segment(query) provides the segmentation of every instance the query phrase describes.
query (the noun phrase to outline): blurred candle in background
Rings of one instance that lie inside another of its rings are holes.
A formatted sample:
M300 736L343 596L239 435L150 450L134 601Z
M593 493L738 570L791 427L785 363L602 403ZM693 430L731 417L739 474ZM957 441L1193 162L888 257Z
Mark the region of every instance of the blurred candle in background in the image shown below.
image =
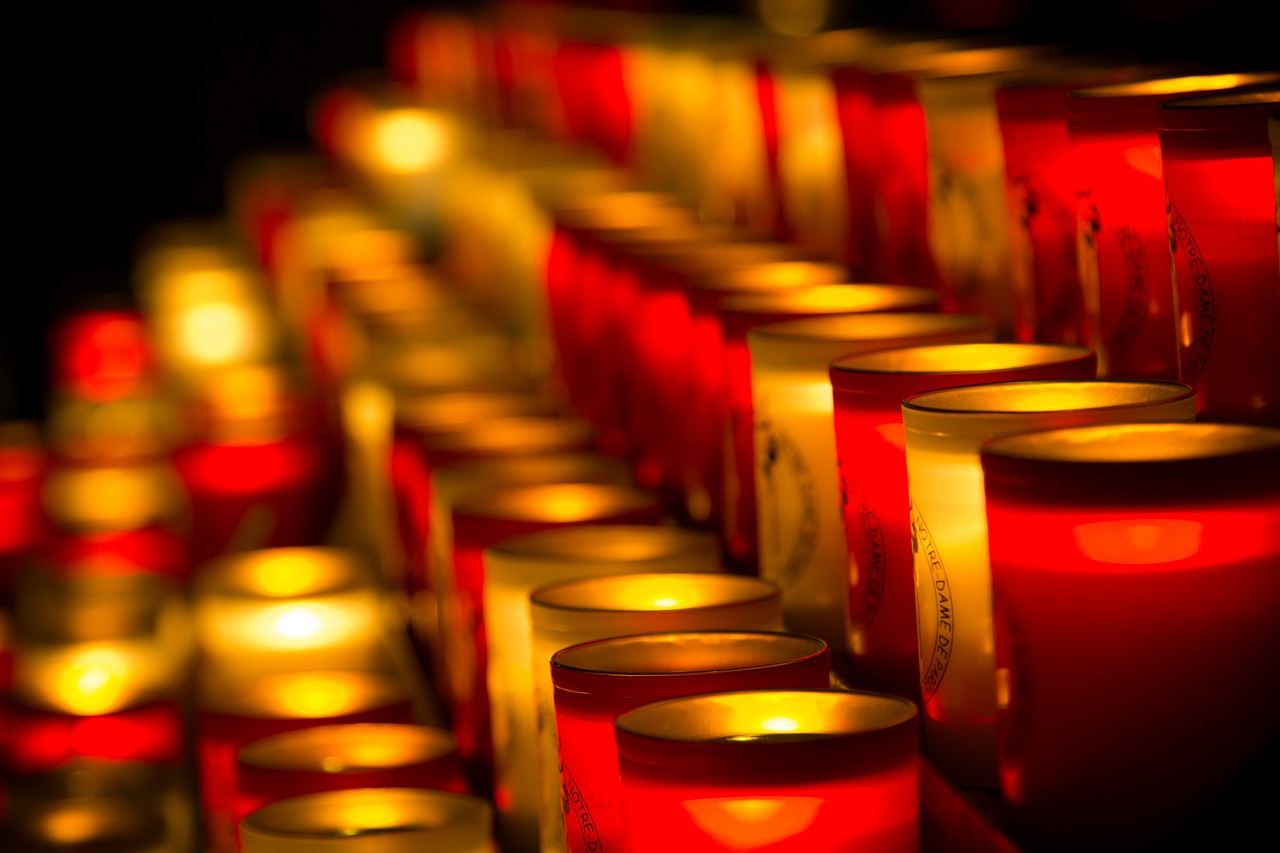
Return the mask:
M647 572L706 573L719 571L719 546L712 534L662 525L588 525L538 532L502 540L486 548L483 554L485 578L484 599L485 623L503 627L488 634L488 680L495 759L495 796L500 834L505 847L512 851L537 849L539 841L539 724L535 707L526 700L536 695L529 597L539 587L589 577Z
M756 327L746 334L750 349L756 493L759 517L760 574L781 586L788 629L815 635L829 642L834 656L847 654L849 646L849 557L843 524L837 471L833 401L829 369L830 361L844 355L892 347L929 343L990 341L994 322L982 316L904 313L885 313L812 318Z
M826 690L752 690L664 700L621 715L616 724L627 845L638 853L676 849L744 849L766 847L780 851L915 851L919 849L919 775L917 709L909 700L894 696Z
M550 660L556 652L571 645L611 637L645 633L712 630L778 631L782 627L781 599L775 585L758 579L726 575L666 573L621 575L570 581L540 588L530 595L530 609L533 632L533 663L540 737L539 759L541 784L540 823L543 850L566 849L564 797L561 777Z
M995 787L995 739L996 693L991 578L988 555L979 451L983 441L1019 432L1082 424L1194 420L1195 394L1182 384L1148 381L1059 381L1041 380L966 386L913 394L902 403L916 587L925 754L953 779L969 784Z
M888 692L919 699L919 655L901 400L925 390L985 382L1056 378L1094 378L1097 358L1088 348L1045 345L993 344L947 344L897 349L839 358L831 363L830 378L833 391L836 460L848 553L850 631L848 677L851 687Z
M1180 380L1196 389L1201 419L1280 425L1280 347L1272 335L1280 321L1280 257L1272 240L1274 193L1267 187L1276 167L1268 134L1268 118L1280 108L1280 87L1254 93L1167 101L1159 107L1159 139L1163 167L1173 264Z
M574 853L623 847L626 839L622 818L622 798L613 723L618 715L648 703L678 696L752 689L820 689L829 686L829 649L820 639L801 635L754 632L709 631L642 635L601 640L568 647L551 656L551 665L562 790L567 798L565 816L567 848Z
M1274 572L1280 545L1280 430L1240 425L1196 424L1132 424L1057 430L995 440L982 449L995 598L1000 782L1011 820L1022 842L1038 849L1078 849L1080 844L1116 850L1179 843L1181 824L1276 741L1280 691L1274 679L1258 678L1270 664L1267 639L1280 605L1280 580ZM1237 827L1219 826L1209 830L1226 838L1240 837Z

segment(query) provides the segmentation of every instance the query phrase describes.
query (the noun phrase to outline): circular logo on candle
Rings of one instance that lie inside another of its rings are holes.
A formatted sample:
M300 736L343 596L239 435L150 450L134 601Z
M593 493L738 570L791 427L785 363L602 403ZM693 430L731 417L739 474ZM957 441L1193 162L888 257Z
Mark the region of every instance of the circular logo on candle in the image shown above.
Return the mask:
M766 416L757 422L757 440L760 490L760 544L763 568L769 567L770 575L785 585L796 581L809 566L816 550L819 533L818 509L813 476L793 440Z
M877 514L857 484L846 476L842 470L840 474L841 502L847 530L854 531L861 527L865 549L860 559L850 549L850 598L849 602L854 632L864 632L873 623L884 596L887 571L887 559L883 531Z
M1176 207L1169 205L1167 209L1170 232L1170 248L1174 263L1176 293L1181 303L1179 307L1180 359L1180 380L1192 386L1197 382L1208 361L1213 340L1215 315L1213 285L1206 261L1193 235Z
M912 545L916 570L917 598L919 609L918 622L920 637L922 695L926 698L932 696L939 688L946 674L955 634L953 596L937 544L913 502L910 506L910 518Z
M572 817L581 835L584 849L590 853L600 853L604 849L588 805L579 787L568 769L562 763L560 767L562 782L562 808L565 815Z

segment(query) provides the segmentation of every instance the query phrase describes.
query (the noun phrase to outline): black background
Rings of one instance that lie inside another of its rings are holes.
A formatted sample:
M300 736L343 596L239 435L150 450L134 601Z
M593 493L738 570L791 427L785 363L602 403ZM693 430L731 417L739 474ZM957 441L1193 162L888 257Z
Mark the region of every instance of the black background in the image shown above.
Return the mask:
M6 129L10 186L3 304L0 313L0 419L43 417L45 407L47 328L55 317L101 294L126 296L137 237L151 224L182 216L215 214L223 209L226 172L240 156L265 149L307 146L307 102L329 82L349 72L384 66L386 34L398 14L432 5L388 0L180 0L170 3L98 4L81 7L53 4L24 8L22 20L7 21L10 63ZM1032 0L850 0L834 3L833 24L885 23L967 32L1007 32L1026 39L1062 41L1082 52L1121 50L1151 60L1188 59L1261 67L1278 65L1273 27L1255 0L1110 0L1055 4ZM750 0L703 0L693 3L614 2L612 5L749 15Z

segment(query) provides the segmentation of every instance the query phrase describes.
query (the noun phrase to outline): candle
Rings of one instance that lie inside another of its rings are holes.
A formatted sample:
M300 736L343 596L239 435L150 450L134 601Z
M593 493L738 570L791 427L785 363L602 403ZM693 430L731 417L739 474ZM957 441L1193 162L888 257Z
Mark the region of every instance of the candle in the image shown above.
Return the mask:
M1116 380L1110 381L1023 381L953 388L912 395L902 403L916 586L916 602L925 752L947 775L966 783L994 787L996 693L991 588L979 452L982 441L1017 432L1080 424L1194 419L1195 398L1189 387L1173 383Z
M342 850L351 853L418 853L425 850L446 850L461 853L491 853L492 808L487 802L471 796L410 788L340 790L298 797L268 805L246 817L240 824L245 853L313 853L317 851Z
M417 788L468 793L454 737L446 730L408 724L366 723L314 727L271 735L241 747L238 754L236 818L237 822L268 803L303 795L356 788Z
M201 677L207 680L322 668L373 669L387 664L386 640L390 627L373 573L353 552L324 548L288 548L264 550L227 557L201 567L193 582L193 624L201 662Z
M991 340L993 321L976 315L902 314L885 313L817 318L758 327L747 333L751 364L751 387L754 416L755 477L759 522L760 573L781 586L788 629L821 636L838 656L849 648L849 569L837 473L832 389L827 366L838 356L895 346Z
M782 851L914 851L919 849L919 790L917 708L907 699L884 695L823 690L754 690L670 699L641 707L620 716L616 724L627 846L638 853L675 849L768 849Z
M482 553L486 547L509 537L560 526L609 523L650 524L660 522L666 513L656 495L630 487L595 483L561 483L496 489L467 495L453 504L450 524L452 581L443 613L452 719L461 753L475 776L477 791L492 786L493 756L487 676L487 635L483 608L485 581Z
M829 373L833 392L836 454L849 566L850 659L848 676L852 686L919 699L919 656L901 399L922 391L983 382L1034 379L1092 378L1096 372L1096 356L1084 347L1007 344L956 344L903 348L835 359Z
M622 802L614 722L618 715L652 702L673 697L734 690L824 688L829 685L829 651L823 641L802 635L755 632L711 631L655 634L608 639L568 647L551 656L551 664L562 789L566 797L566 842L571 853L588 853L603 849L620 849L626 842L622 820Z
M1078 90L1068 94L1068 128L1077 189L1077 259L1091 330L1091 343L1099 351L1103 375L1135 378L1174 379L1178 378L1178 331L1169 261L1168 226L1164 212L1163 174L1157 127L1157 104L1178 96L1276 81L1276 75L1218 75L1171 78Z
M414 712L409 696L397 679L385 674L333 671L314 671L248 678L203 685L197 708L196 728L200 794L209 849L221 853L235 853L238 849L235 818L238 750L249 743L277 733L321 725L364 722L412 723Z
M1134 424L1058 430L994 440L982 449L995 596L1000 782L1012 820L1029 847L1075 849L1082 845L1126 850L1178 842L1185 819L1276 741L1280 691L1273 680L1257 677L1270 663L1266 640L1280 605L1280 581L1274 573L1280 546L1280 429L1214 424ZM1231 827L1209 830L1233 838Z
M1272 239L1275 224L1274 165L1267 121L1280 107L1280 87L1254 93L1167 101L1159 109L1159 133L1171 240L1179 249L1173 253L1180 381L1196 388L1201 419L1280 425L1280 372L1267 368L1280 362L1280 346L1276 346L1269 331L1280 318L1280 258Z
M758 572L758 549L755 441L755 421L752 400L752 373L748 337L752 329L778 322L831 315L933 310L938 300L937 293L928 289L894 285L864 284L832 284L769 290L764 292L727 295L716 306L722 333L723 384L727 400L718 422L708 425L708 433L717 436L718 455L731 464L723 476L724 523L722 532L730 564L737 570L750 574Z
M533 664L540 737L539 757L541 785L540 822L543 850L565 849L564 795L561 784L550 660L556 652L571 645L609 637L643 633L703 630L777 630L781 628L781 600L775 585L755 578L724 575L669 573L620 575L565 582L537 589L530 595L530 610L533 633Z
M485 624L504 626L488 634L488 680L495 759L495 798L499 813L499 827L503 842L511 851L536 849L539 839L538 725L535 708L526 699L536 694L529 606L529 595L538 587L589 577L646 572L714 572L719 570L719 546L711 534L665 526L625 525L590 525L571 528L561 528L504 539L486 548L483 554L485 585L483 599Z
M10 602L21 563L37 544L41 529L40 492L47 460L37 427L34 423L11 421L0 423L0 602Z
M157 803L145 797L115 795L86 798L72 798L40 802L9 814L6 839L20 850L41 853L79 849L133 851L137 853L165 853L183 841L167 830L166 817Z

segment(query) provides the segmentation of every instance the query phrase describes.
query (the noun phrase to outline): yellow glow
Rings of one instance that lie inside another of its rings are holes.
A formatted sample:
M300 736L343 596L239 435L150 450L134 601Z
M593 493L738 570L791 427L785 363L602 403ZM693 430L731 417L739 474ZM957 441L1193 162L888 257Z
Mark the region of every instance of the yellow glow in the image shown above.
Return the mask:
M1132 147L1125 149L1122 154L1122 158L1129 167L1152 178L1160 179L1162 175L1162 163L1158 146L1153 144Z
M332 678L321 676L301 676L288 687L282 698L282 704L289 710L299 716L330 716L349 711L352 707L354 696L351 685Z
M98 714L114 710L125 688L126 666L121 657L107 650L100 649L89 652L81 659L64 670L58 680L57 693L61 705L75 714Z
M340 773L344 771L346 766L341 759L334 756L329 756L321 759L321 766L322 770L328 773Z
M774 716L761 721L760 728L765 731L777 733L780 732L791 732L798 731L800 727L799 721L793 717L787 716Z
M1154 519L1126 520L1078 524L1074 529L1074 535L1078 546L1085 557L1098 562L1133 565L1150 565L1180 561L1192 556L1199 550L1204 530L1202 523L1183 519Z
M296 595L309 588L314 584L318 571L315 563L300 555L287 554L266 558L259 563L256 573L257 584L263 592L269 595L285 597Z
M325 628L325 620L312 609L304 606L297 606L288 608L275 617L272 623L272 628L276 634L288 639L297 640L313 638Z
M1241 84L1246 81L1245 75L1235 74L1222 74L1181 77L1154 81L1149 84L1148 91L1153 94L1174 94L1186 92L1209 91L1227 89Z
M343 828L339 830L340 834L354 835L367 830L392 828L401 824L401 816L400 811L390 804L371 802L363 802L352 805L345 810L340 819L340 824Z
M712 798L686 801L683 805L697 827L728 849L753 849L797 836L813 823L823 802L819 797L770 797L766 798Z
M660 608L668 608L678 606L679 600L673 597L662 597L652 600L652 606Z
M178 334L182 347L190 358L196 362L217 364L236 360L246 355L252 349L252 337L249 320L244 311L226 303L211 303L194 307L184 311L179 322Z
M374 131L374 148L378 162L392 170L400 172L418 172L436 164L443 156L445 144L443 127L428 115L412 110L396 110L385 116L379 121Z
M49 816L43 824L44 834L47 840L56 844L70 846L94 840L95 835L103 829L102 815L87 810L67 809Z

